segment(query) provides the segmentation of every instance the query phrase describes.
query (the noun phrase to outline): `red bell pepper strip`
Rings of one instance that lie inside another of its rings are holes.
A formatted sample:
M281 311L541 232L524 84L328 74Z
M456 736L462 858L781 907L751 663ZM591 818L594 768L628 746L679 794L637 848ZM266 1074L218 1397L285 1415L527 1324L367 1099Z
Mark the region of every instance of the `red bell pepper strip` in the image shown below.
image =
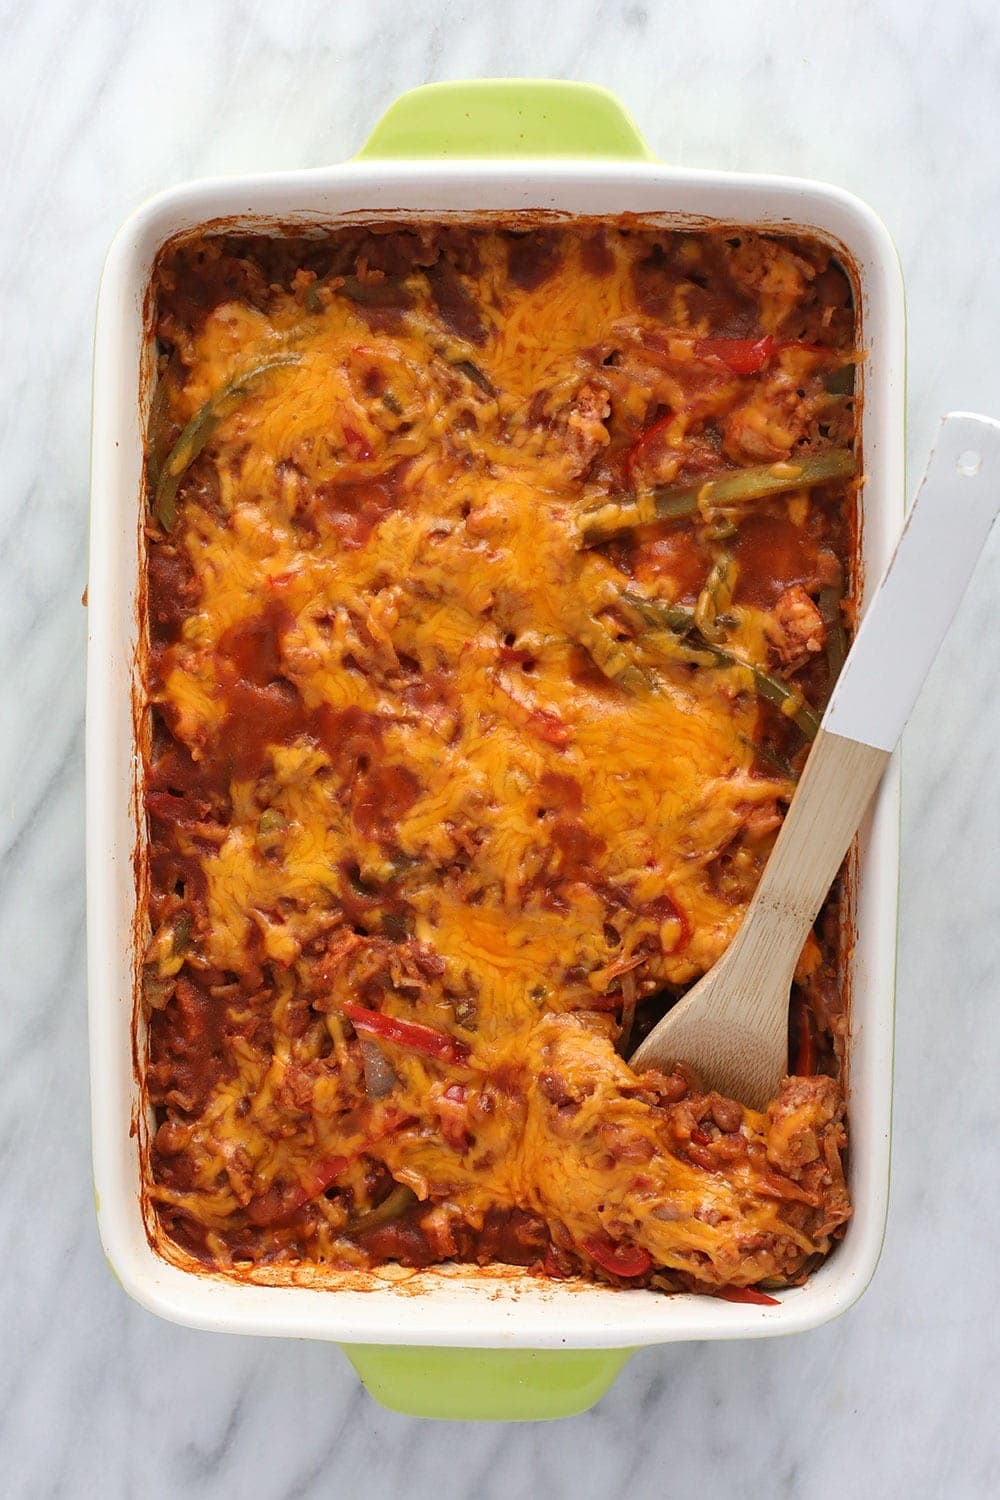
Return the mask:
M382 1128L366 1137L363 1148L363 1152L367 1152L375 1144L405 1126L413 1123L415 1117L402 1112L390 1111L383 1118Z
M764 366L774 349L774 337L768 334L756 340L746 339L701 339L696 342L695 352L698 357L713 357L719 359L733 374L746 375L756 373Z
M660 900L669 904L670 910L669 915L677 921L679 930L677 940L667 956L671 956L684 949L690 940L692 933L691 924L686 911L666 892Z
M713 357L719 359L733 374L744 375L758 373L772 356L787 351L795 350L819 356L829 356L838 352L826 346L795 340L777 340L771 335L765 335L759 339L701 339L696 342L695 349L697 357Z
M564 748L573 738L573 728L556 714L542 708L528 704L497 674L492 678L500 690L524 714L526 727L543 740L559 748Z
M289 1190L274 1184L264 1193L251 1200L246 1210L249 1221L259 1227L281 1227L288 1223L301 1208L324 1193L349 1166L376 1143L410 1121L412 1117L394 1111L383 1118L382 1128L366 1138L362 1147L350 1157L337 1157L322 1159L308 1169L296 1188Z
M189 824L201 821L208 816L209 803L202 799L195 799L187 795L178 795L168 791L147 791L145 798L146 808L151 815L164 822L179 824Z
M542 739L558 748L564 748L573 737L572 728L557 715L541 708L532 708L528 715L528 727Z
M444 1061L462 1064L468 1062L469 1050L459 1039L420 1024L398 1019L363 1007L353 1002L343 1004L343 1012L351 1021L357 1031L365 1032L412 1051Z
M333 1182L349 1165L349 1159L344 1157L336 1157L320 1161L312 1167L305 1178L301 1180L300 1187L303 1194L303 1202L311 1200L327 1190Z
M345 441L350 457L356 461L367 461L373 457L373 449L365 437L353 428L344 424L343 431Z
M630 479L634 481L635 469L642 459L647 449L669 426L673 419L673 414L669 412L656 420L640 434L639 438L628 451L625 461L626 470Z
M247 1215L251 1223L259 1227L277 1227L286 1224L298 1210L322 1194L349 1165L349 1158L336 1157L323 1160L315 1164L294 1190L284 1193L273 1187L248 1204Z
M792 1072L798 1076L812 1076L816 1070L816 1049L808 1009L803 1005L799 1005L796 1024L797 1047Z
M779 1299L770 1296L751 1287L728 1286L720 1288L715 1294L720 1299L736 1303L748 1303L758 1305L780 1305Z
M583 1241L583 1248L599 1266L612 1274L625 1278L633 1278L643 1275L652 1265L652 1258L644 1248L626 1243L617 1243L605 1236L593 1236Z

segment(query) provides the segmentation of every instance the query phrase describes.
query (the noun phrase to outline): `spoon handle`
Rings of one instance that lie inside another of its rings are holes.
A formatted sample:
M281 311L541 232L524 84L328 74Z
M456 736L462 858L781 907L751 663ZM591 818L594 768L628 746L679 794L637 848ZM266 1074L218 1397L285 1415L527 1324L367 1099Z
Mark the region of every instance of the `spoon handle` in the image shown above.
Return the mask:
M886 751L894 749L963 594L1000 506L1000 421L959 411L946 416L896 550L867 610L821 723L827 731Z
M880 780L892 752L820 729L771 855L732 947L740 954L740 963L763 974L781 975L779 987L787 997L787 987L805 939L828 892ZM770 996L771 985L761 989Z
M786 1072L789 989L803 944L891 754L820 729L778 838L738 932L718 962L649 1033L629 1060L636 1071L655 1066L666 1069L683 1057L710 1086L757 1109L765 1108Z
M867 610L816 737L801 780L740 929L720 960L647 1035L630 1061L634 1068L667 1066L684 1057L710 1085L759 1109L772 1097L787 1066L788 988L803 944L892 753L973 570L1000 505L1000 421L959 413L947 416L900 542Z
M977 415L954 413L945 417L923 480L894 553L868 607L826 711L800 783L736 943L742 948L762 943L773 962L776 944L785 939L797 953L796 928L804 936L820 907L900 735L963 594L1000 506L1000 422Z
M795 927L806 933L818 911L900 735L963 594L1000 506L1000 422L977 415L955 413L945 416L923 480L894 553L868 607L826 711L800 783L742 928L747 944L763 940L771 951L780 933L795 947Z

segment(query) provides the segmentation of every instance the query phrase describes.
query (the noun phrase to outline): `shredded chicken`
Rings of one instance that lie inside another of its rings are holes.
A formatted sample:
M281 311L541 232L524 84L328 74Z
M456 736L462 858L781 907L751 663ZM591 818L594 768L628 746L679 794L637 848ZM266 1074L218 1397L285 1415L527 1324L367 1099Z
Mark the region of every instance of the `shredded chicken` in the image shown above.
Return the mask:
M801 584L795 584L784 591L776 601L768 628L769 638L781 662L786 665L797 663L822 650L826 639L826 628L817 606Z

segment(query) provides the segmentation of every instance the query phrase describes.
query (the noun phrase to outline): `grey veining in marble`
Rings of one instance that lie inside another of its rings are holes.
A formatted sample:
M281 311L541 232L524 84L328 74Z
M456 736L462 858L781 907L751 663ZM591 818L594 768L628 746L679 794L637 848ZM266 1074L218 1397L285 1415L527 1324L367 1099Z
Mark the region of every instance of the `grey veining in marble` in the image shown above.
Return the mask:
M0 849L0 1265L0 1497L173 1497L518 1496L895 1497L982 1499L1000 1493L997 1307L1000 892L1000 651L997 646L1000 537L994 539L907 736L894 1177L886 1252L872 1290L836 1325L785 1342L669 1347L638 1356L594 1413L550 1427L444 1427L385 1414L364 1395L342 1355L321 1345L203 1335L164 1324L130 1303L105 1269L97 1242L90 1192L83 961L82 701L90 358L94 299L103 254L117 224L144 195L189 176L319 164L347 156L394 95L422 81L472 75L553 75L603 82L626 100L658 155L679 163L792 172L837 181L867 198L893 229L907 274L910 314L910 455L915 469L945 408L1000 410L1000 88L1000 23L993 0L838 0L837 5L774 0L546 0L296 0L145 3L10 0L0 8L0 564ZM940 1042L930 1045L930 1019L945 1017Z

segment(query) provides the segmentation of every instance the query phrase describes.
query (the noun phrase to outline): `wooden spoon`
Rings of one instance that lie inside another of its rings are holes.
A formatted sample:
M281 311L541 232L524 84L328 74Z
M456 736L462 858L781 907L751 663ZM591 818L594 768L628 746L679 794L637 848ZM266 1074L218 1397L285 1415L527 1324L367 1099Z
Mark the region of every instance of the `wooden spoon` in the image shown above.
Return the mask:
M762 1110L786 1074L789 991L801 949L896 744L962 596L1000 506L1000 421L964 413L946 415L922 484L892 558L868 608L833 693L775 846L739 931L723 956L650 1032L629 1060L633 1069L670 1068L681 1059L697 1071L706 1086Z

